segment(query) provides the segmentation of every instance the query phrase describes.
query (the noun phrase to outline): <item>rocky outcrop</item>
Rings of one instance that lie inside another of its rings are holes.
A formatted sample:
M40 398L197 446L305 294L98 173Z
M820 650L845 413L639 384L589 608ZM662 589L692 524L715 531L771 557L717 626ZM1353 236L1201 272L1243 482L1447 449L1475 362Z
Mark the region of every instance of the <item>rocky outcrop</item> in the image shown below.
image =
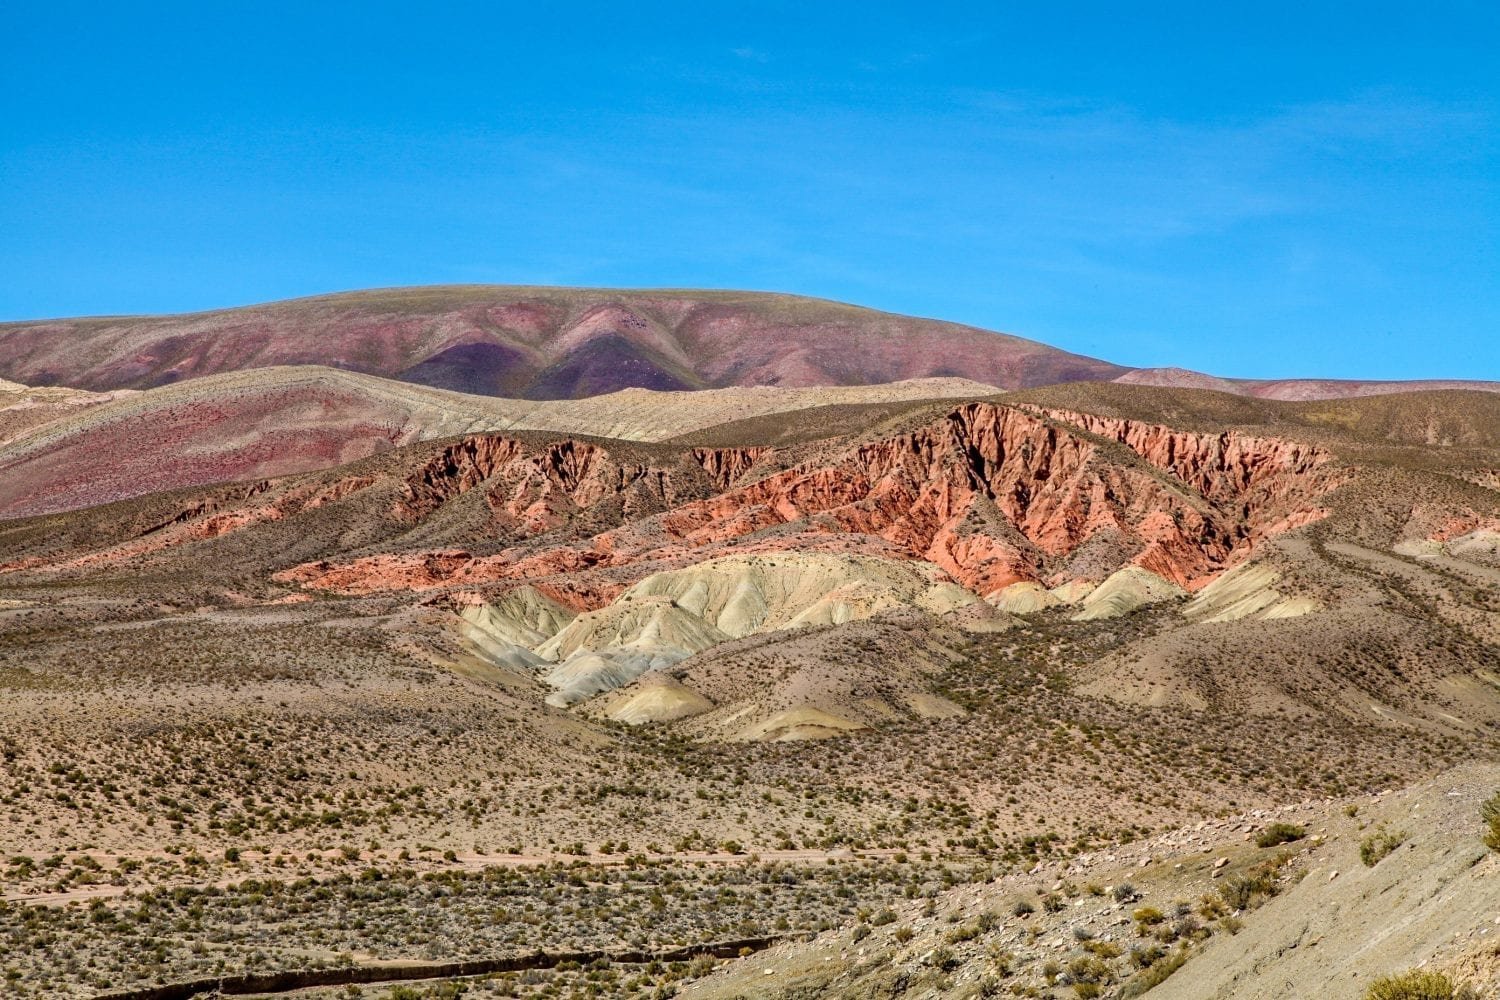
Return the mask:
M833 531L871 534L893 541L912 556L934 562L969 587L984 594L1045 572L1047 557L1063 557L1096 533L1110 532L1129 540L1141 558L1185 584L1208 573L1227 555L1234 532L1188 489L1177 489L1146 472L1111 462L1094 441L1040 417L1009 407L976 402L957 408L941 421L900 436L859 446L833 462L791 469L672 512L661 520L667 532L697 545L749 534L780 524L806 519ZM987 529L984 517L973 517L980 506L1002 519L1000 530Z
M691 457L710 477L721 490L727 488L742 477L761 460L773 453L774 449L766 447L749 447L745 448L693 448L690 453Z
M498 436L473 436L444 448L413 475L408 476L396 505L396 514L403 519L414 522L424 519L444 503L473 489L524 452L525 446L517 440Z
M1239 515L1236 540L1258 542L1271 533L1268 528L1299 512L1316 510L1316 500L1348 477L1332 464L1333 454L1318 445L1294 440L1248 435L1233 431L1210 434L1186 432L1162 425L1070 411L1039 411L1051 419L1064 422L1127 447L1156 468L1168 473L1216 506Z
M1071 617L1075 621L1093 621L1124 616L1146 606L1185 597L1186 591L1156 574L1137 566L1129 566L1113 574L1083 599L1081 609Z
M687 461L662 464L621 459L607 446L567 438L538 445L496 434L468 437L446 447L406 479L393 510L399 520L416 523L430 517L441 505L480 487L495 521L519 536L542 534L567 522L572 516L608 500L620 504L619 520L657 513L684 499L702 496L735 480L770 449L693 449Z
M496 438L462 442L432 461L408 486L402 510L414 513L482 483L491 509L538 532L604 499L632 493L642 498L633 511L621 508L619 525L579 543L510 551L465 563L448 582L522 579L651 561L685 564L726 551L822 548L930 561L974 593L991 594L1020 581L1057 585L1080 579L1097 581L1130 564L1189 590L1197 589L1264 539L1323 516L1317 500L1343 481L1328 452L1299 442L1240 435L1199 435L1150 424L1070 413L1043 413L990 403L969 403L913 431L854 446L738 485L765 456L766 449L696 449L672 469L614 460L601 446L568 441L525 450ZM313 576L323 584L353 575L403 576L401 569L375 561ZM704 474L689 488L685 468ZM413 567L413 578L425 578L426 567Z

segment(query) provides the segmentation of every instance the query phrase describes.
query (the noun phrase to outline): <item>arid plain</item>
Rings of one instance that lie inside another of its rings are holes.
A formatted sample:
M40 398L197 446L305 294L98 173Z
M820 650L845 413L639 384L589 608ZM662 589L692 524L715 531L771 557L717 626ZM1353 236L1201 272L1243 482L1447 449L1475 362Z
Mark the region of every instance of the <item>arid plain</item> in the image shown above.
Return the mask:
M1169 370L1132 370L998 334L780 295L474 288L368 292L194 316L0 325L0 735L0 967L12 995L165 997L304 989L321 996L1084 997L1363 997L1378 979L1418 969L1482 997L1500 992L1500 856L1485 846L1484 804L1500 790L1500 394L1485 384L1243 383Z

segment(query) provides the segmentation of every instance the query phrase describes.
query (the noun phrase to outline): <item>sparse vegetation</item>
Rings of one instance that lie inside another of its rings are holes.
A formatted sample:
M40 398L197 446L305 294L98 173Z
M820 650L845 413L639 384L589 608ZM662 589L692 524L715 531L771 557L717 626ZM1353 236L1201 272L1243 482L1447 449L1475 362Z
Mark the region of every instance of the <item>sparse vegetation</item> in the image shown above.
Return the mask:
M1257 836L1256 841L1257 846L1261 848L1268 848L1294 842L1303 838L1306 834L1305 828L1296 825L1279 822L1270 825Z
M1360 860L1368 867L1373 867L1405 842L1406 833L1398 831L1389 831L1382 828L1364 838L1360 844Z
M1190 956L1186 948L1179 948L1164 957L1160 957L1146 965L1140 972L1125 983L1120 992L1122 998L1140 997L1166 980L1186 964Z
M1490 849L1500 851L1500 791L1493 796L1486 800L1481 807L1481 819L1485 825L1484 842Z
M1396 975L1383 977L1372 983L1365 993L1365 1000L1479 1000L1478 995L1464 987L1456 984L1444 973L1427 970L1414 970Z

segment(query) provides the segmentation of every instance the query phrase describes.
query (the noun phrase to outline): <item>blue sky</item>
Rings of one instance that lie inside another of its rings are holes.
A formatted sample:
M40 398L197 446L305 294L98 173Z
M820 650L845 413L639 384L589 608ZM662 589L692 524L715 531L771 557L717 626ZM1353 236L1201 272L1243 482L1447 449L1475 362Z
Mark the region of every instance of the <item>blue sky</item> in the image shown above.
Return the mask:
M1004 330L1126 364L1183 366L1236 376L1500 377L1500 6L1492 3L1228 5L710 3L685 4L87 3L11 1L0 14L0 318L196 310L350 288L447 282L746 288L803 293Z

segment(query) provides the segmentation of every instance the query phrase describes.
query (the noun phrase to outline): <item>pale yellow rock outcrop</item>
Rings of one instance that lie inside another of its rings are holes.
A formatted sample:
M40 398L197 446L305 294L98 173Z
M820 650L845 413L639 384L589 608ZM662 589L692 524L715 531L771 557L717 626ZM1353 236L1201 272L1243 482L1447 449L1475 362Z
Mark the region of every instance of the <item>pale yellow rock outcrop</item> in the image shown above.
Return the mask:
M656 674L649 674L641 679L637 688L626 693L605 711L607 718L633 725L638 725L651 722L669 722L704 714L715 707L712 701L669 677Z
M1274 587L1280 578L1279 573L1267 566L1247 563L1225 573L1198 592L1183 609L1182 614L1191 620L1207 622L1226 622L1246 619L1269 620L1291 618L1311 613L1321 608L1317 601L1304 597L1288 597Z
M1128 566L1114 573L1083 599L1081 610L1071 617L1076 622L1120 617L1146 606L1186 596L1187 592L1179 586L1138 566Z
M931 564L827 553L778 552L773 554L729 556L645 577L603 608L575 615L530 588L518 588L494 603L464 611L465 635L471 646L492 663L514 669L528 667L555 689L546 701L564 707L625 685L650 671L661 670L721 643L758 633L805 627L839 625L905 606L941 615L975 608L996 619L990 607ZM657 701L673 699L660 692L646 696L632 710L648 714L665 709Z
M515 588L491 602L467 607L460 614L467 625L466 638L481 636L529 648L538 645L564 628L575 616L574 612L528 585Z
M1095 590L1097 585L1091 581L1084 579L1076 579L1048 590L1049 594L1065 604L1079 604Z
M618 601L643 597L664 597L732 637L803 625L838 624L867 617L903 603L941 614L980 602L978 596L943 578L941 571L930 565L859 556L785 552L772 555L731 556L649 576L625 592Z
M1014 614L1030 614L1065 603L1060 597L1044 588L1041 584L1029 580L1012 584L985 598L999 610Z
M747 727L734 736L734 740L742 742L780 742L829 738L870 728L865 725L810 706L803 706L779 712L764 720Z
M701 617L674 604L668 599L651 595L633 595L628 591L614 603L596 611L581 613L558 633L535 648L537 654L550 661L564 661L580 652L625 649L679 653L684 657L727 640L729 636Z

